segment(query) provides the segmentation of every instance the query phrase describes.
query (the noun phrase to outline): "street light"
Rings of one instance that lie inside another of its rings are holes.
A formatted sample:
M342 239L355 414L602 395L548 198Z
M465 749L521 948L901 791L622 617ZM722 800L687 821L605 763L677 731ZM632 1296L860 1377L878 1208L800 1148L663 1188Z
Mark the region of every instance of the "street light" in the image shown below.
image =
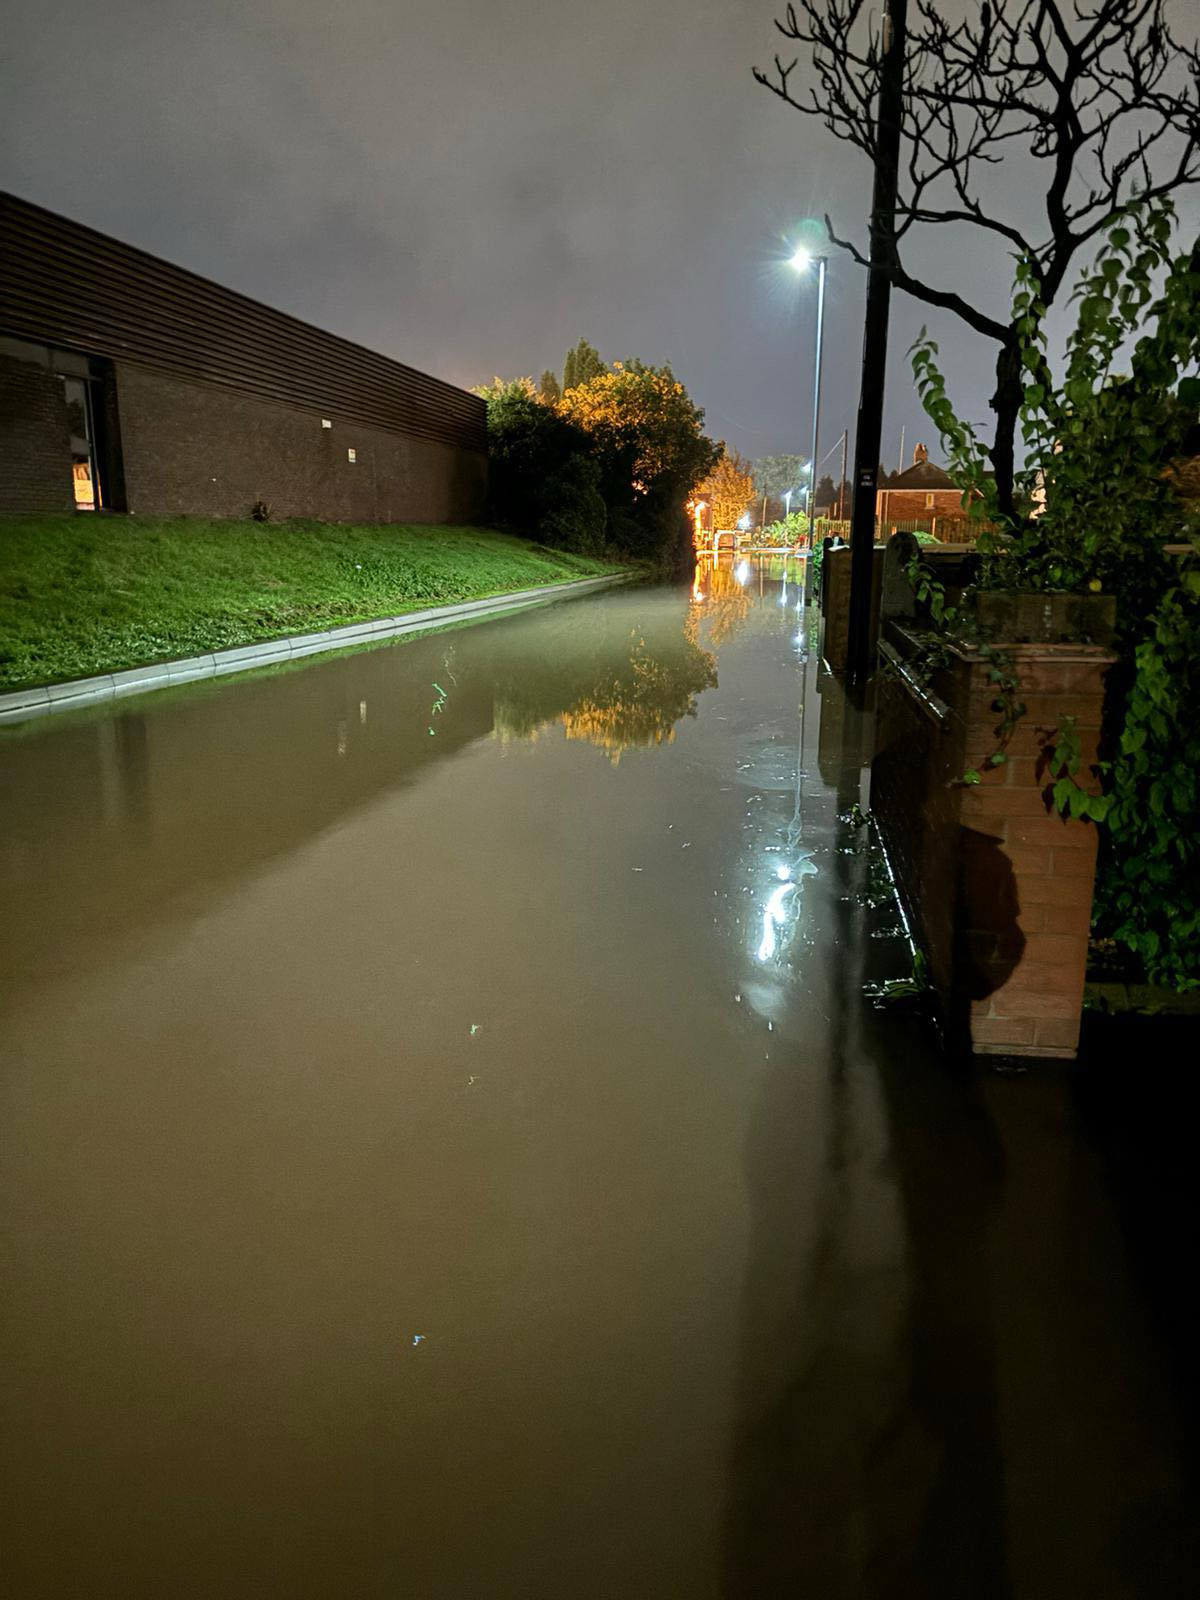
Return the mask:
M810 597L810 574L812 569L814 552L814 503L819 422L825 286L828 260L825 255L815 255L804 247L799 245L790 259L789 265L799 273L804 273L815 263L818 269L818 285L814 371L812 447L807 496L809 549L805 566L803 604L807 608Z

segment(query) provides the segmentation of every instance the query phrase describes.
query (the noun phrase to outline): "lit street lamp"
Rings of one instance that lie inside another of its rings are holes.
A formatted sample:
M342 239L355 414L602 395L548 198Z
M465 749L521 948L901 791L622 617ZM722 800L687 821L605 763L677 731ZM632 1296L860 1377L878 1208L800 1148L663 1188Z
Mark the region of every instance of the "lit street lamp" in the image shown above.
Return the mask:
M818 285L814 369L812 447L807 499L808 527L808 558L805 564L803 604L807 607L810 597L810 577L814 554L814 503L819 422L825 286L827 267L827 256L814 255L803 247L798 247L790 259L790 266L799 273L804 273L815 263L818 269Z

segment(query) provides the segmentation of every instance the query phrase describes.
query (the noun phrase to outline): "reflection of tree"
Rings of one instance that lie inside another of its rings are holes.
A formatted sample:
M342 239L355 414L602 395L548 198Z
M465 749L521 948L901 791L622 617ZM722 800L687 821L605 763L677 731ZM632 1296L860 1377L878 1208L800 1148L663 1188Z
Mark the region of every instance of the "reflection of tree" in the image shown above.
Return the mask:
M730 567L703 562L698 564L693 589L694 603L690 609L685 629L689 639L698 646L700 622L707 620L709 624L706 643L716 649L742 627L751 610L751 597L742 584L738 583Z
M563 712L561 719L567 739L584 740L608 751L615 765L626 748L674 741L676 722L683 716L696 715L695 694L717 683L714 657L690 644L686 652L675 658L656 658L639 639L630 652L628 673L597 689Z
M630 629L627 617L619 631L611 627L612 612L598 607L593 615L579 614L573 636L541 657L525 661L518 672L504 674L497 685L494 725L499 738L534 740L541 728L560 721L567 738L592 743L608 752L615 765L624 749L672 742L676 723L684 716L696 715L695 696L717 683L714 657L686 633L677 610L668 620L649 613ZM578 627L590 630L590 637L579 638Z

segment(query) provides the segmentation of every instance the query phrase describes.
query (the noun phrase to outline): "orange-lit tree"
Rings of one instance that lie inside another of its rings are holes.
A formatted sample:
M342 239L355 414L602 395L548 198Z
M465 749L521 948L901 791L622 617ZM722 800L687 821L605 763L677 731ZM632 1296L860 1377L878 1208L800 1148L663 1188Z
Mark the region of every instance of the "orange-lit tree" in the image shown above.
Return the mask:
M698 488L699 492L712 508L712 524L714 529L733 529L754 499L755 490L749 466L736 451L730 454L727 450Z
M592 440L602 473L602 491L609 509L609 526L614 542L635 554L676 559L689 545L685 505L692 491L718 461L722 448L703 433L704 412L691 399L668 367L653 367L635 361L614 363L611 368L565 391L557 410Z

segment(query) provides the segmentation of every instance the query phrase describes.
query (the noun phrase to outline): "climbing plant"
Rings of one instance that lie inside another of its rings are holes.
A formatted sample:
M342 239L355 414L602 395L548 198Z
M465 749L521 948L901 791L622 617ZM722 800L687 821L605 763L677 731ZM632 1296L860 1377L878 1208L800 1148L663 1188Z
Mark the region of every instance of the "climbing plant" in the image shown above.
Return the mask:
M1200 405L1200 242L1173 256L1174 214L1168 202L1132 204L1116 218L1093 265L1083 274L1073 297L1075 316L1061 381L1053 379L1035 273L1019 260L1013 306L1020 337L1023 383L1020 425L1026 456L1012 509L999 506L979 439L955 412L937 362L937 346L923 333L912 350L913 368L921 398L939 432L967 511L991 524L976 544L982 561L975 588L1114 594L1117 602L1118 668L1111 675L1099 796L1079 769L1079 742L1065 717L1046 748L1051 802L1064 813L1103 824L1096 902L1096 927L1140 958L1149 978L1180 988L1200 987L1200 841L1196 824L1200 732L1190 714L1200 682L1200 536L1172 485L1170 464L1183 453ZM993 649L990 671L1001 716L992 761L998 763L1022 710L1013 663ZM918 576L918 588L941 631L970 632L969 607L948 608L930 573Z

